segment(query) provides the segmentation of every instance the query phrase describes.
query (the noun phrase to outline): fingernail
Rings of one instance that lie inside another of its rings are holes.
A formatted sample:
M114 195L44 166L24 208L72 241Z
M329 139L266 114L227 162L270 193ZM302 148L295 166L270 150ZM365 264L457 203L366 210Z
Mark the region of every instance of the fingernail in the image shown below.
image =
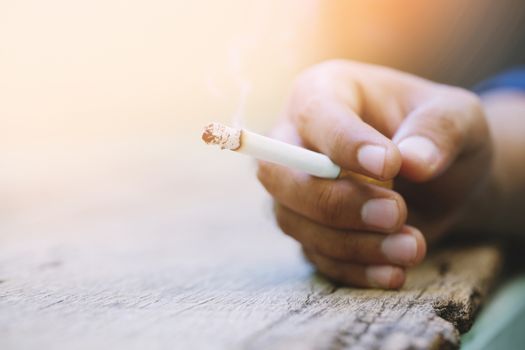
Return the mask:
M371 287L390 288L391 283L394 273L394 268L391 266L371 266L366 268L366 276L369 283Z
M362 219L365 224L379 228L387 229L392 228L397 224L399 217L399 209L396 201L391 199L371 199L364 204L361 211L361 215Z
M398 145L398 147L402 155L409 158L416 159L426 164L431 167L435 165L439 159L439 150L433 141L426 137L420 136L410 136L401 141Z
M385 160L386 156L386 148L381 146L373 145L364 145L359 148L357 157L360 164L363 168L370 172L379 176L382 176L384 169Z
M383 240L381 247L382 251L387 258L393 263L407 265L405 264L410 264L416 259L417 253L417 244L416 240L412 235L406 234L395 234L389 236Z

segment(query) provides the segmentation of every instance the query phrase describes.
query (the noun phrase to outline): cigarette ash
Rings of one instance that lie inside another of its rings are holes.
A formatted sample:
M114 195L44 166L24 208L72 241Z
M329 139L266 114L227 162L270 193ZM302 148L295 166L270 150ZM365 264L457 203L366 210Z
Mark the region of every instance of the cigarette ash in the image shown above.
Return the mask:
M222 149L237 150L241 145L240 138L241 140L241 130L232 128L219 123L211 123L205 127L202 136L202 140L207 144L214 145L218 145Z

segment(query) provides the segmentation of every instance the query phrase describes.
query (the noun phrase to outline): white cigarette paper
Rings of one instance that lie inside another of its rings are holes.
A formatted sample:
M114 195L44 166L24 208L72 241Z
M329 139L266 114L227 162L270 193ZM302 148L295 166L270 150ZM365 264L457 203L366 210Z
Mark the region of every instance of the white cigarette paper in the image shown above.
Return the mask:
M297 146L283 142L267 137L245 130L234 129L218 123L213 123L206 126L202 135L202 139L208 144L218 145L223 149L227 149L248 155L258 159L282 165L302 171L317 177L333 179L337 178L341 172L341 168L335 164L325 155Z

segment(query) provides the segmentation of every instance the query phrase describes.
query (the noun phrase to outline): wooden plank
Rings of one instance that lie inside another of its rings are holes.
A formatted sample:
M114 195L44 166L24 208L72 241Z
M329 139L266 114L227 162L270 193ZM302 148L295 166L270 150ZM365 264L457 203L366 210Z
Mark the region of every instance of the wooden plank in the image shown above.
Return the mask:
M470 326L475 312L492 284L500 266L501 252L497 247L486 245L449 249L439 252L409 274L407 285L400 291L363 290L336 286L316 274L301 257L297 245L278 231L271 217L269 199L254 179L251 163L243 158L197 148L191 157L173 153L174 146L163 140L150 143L147 151L141 145L85 150L65 150L45 155L46 164L53 164L52 170L29 174L26 167L34 166L44 155L35 153L17 155L0 179L4 185L0 190L5 199L0 230L0 349L90 349L94 348L137 349L420 349L457 348L460 334Z

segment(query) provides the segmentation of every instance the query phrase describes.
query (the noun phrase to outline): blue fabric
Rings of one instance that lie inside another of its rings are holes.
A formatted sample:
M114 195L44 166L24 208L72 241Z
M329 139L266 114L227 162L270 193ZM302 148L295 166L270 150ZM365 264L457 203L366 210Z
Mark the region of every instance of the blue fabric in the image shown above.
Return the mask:
M505 89L520 90L525 91L525 65L523 66L519 66L509 70L505 71L500 74L486 80L480 83L473 88L473 91L479 94L493 90L498 89Z

